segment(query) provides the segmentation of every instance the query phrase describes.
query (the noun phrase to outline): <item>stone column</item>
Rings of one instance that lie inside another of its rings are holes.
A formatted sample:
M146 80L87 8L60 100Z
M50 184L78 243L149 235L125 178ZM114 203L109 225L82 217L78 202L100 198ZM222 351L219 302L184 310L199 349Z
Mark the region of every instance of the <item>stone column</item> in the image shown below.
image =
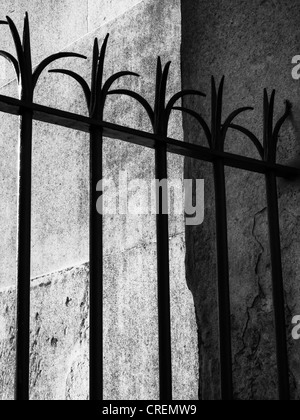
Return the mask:
M89 152L89 135L40 123L34 125L32 273L31 399L83 399L88 397L88 287L89 273L88 256ZM119 85L139 92L152 103L154 99L156 60L159 54L163 62L172 61L169 87L170 95L181 90L180 56L181 26L180 1L146 0L106 0L60 1L50 2L26 0L19 2L11 1L1 13L11 16L21 29L23 12L29 11L35 64L42 58L58 50L76 51L88 55L88 60L62 60L58 67L73 70L90 80L93 41L96 36L101 41L110 32L105 72L107 77L121 70L136 71L141 78L124 78ZM158 356L155 216L105 216L104 222L105 264L104 269L105 399L158 399ZM1 241L0 290L0 395L2 399L12 398L14 370L14 304L16 213L17 116L1 115L1 132L0 145L3 163L0 167L1 199L0 208L2 216L0 223ZM196 326L192 296L186 285L185 270L185 230L183 217L172 217L170 229L174 399L196 399L198 391L198 359ZM118 185L120 171L127 171L129 181L136 179L150 181L154 176L154 151L105 138L104 149L104 165L105 177L110 178ZM77 113L87 114L83 93L74 81L62 75L45 73L39 84L35 97L36 102ZM151 129L147 116L136 102L125 97L108 99L105 117L107 121L145 130ZM169 176L183 178L183 159L169 157ZM182 139L182 117L178 114L172 117L169 135ZM1 94L17 95L16 83L8 72ZM4 49L14 52L5 27L0 27Z

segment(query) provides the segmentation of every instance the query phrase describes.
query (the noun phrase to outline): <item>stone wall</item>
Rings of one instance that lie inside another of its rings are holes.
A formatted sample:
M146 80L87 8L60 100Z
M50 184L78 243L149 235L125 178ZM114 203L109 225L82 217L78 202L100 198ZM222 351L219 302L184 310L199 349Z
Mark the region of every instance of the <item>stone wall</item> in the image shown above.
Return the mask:
M283 100L288 99L293 103L293 118L285 124L280 136L278 162L287 162L299 155L299 139L295 133L295 122L298 118L300 83L291 78L292 58L300 52L299 3L295 1L258 0L233 2L228 0L182 0L182 28L183 44L182 48L183 86L197 88L209 94L207 100L199 102L187 98L185 104L201 111L206 118L210 118L210 78L213 74L218 82L225 74L224 117L240 106L255 106L255 111L239 118L239 123L252 130L261 140L262 132L263 88L277 89L275 117L281 116L284 110ZM242 171L227 169L227 181L231 296L232 314L234 377L235 398L246 400L277 399L277 380L271 283L270 259L264 178ZM188 229L187 234L188 257L187 261L188 281L196 301L200 349L200 390L202 399L219 399L218 315L217 304L214 198L212 171L210 165L195 162L191 159L186 162L186 174L206 179L206 209L205 222L201 227ZM299 343L291 340L291 318L300 312L299 279L299 204L300 196L296 185L281 182L279 187L283 264L286 296L287 334L289 338L289 348L292 396L297 400L300 395ZM258 154L247 139L231 133L227 140L226 151L259 158ZM205 144L204 137L195 122L187 117L184 121L185 141Z
M85 134L40 123L34 124L32 231L32 284L31 361L31 399L80 399L88 396L88 229L89 189L88 185L89 139ZM76 51L88 55L88 60L70 59L61 61L58 66L75 70L86 78L90 77L93 40L97 36L101 41L109 31L110 37L105 71L107 76L123 69L140 72L141 78L124 78L120 85L139 91L153 102L157 54L161 55L163 62L173 60L169 89L172 94L181 89L180 58L181 23L180 0L114 1L59 1L43 2L30 0L5 3L2 8L3 15L9 14L21 28L21 17L26 9L30 14L35 64L43 57L58 50ZM158 399L158 339L157 335L155 218L151 216L106 216L104 224L105 284L104 308L105 318L105 399ZM1 291L0 317L1 323L0 394L2 399L13 398L15 273L17 149L18 117L1 115L1 133L0 146L4 163L1 167L1 210L0 279ZM178 399L196 399L198 392L198 358L196 326L192 296L186 286L184 258L185 259L184 220L173 216L170 227L171 255L173 366L174 376L174 397ZM154 152L105 138L104 149L104 175L117 181L120 170L127 170L129 180L139 178L149 180L154 177ZM38 85L35 97L36 102L74 112L86 114L83 94L75 82L64 76L45 73ZM145 113L130 99L120 97L108 100L105 119L136 128L151 129ZM183 177L183 159L169 157L170 177ZM170 135L182 139L182 121L179 114L171 118ZM8 82L11 76L9 72L0 93L17 97L17 87L15 81ZM4 48L12 51L6 27L0 27Z

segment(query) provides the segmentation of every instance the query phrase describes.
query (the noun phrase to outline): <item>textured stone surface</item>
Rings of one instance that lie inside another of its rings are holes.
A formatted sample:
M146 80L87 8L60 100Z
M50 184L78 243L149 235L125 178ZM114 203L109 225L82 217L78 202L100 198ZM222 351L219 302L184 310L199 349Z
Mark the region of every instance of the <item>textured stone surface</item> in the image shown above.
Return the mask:
M41 0L2 0L0 4L1 6L1 19L4 19L7 15L12 18L20 31L23 29L23 19L26 11L29 13L30 23L33 30L31 36L33 51L33 63L36 64L42 59L51 54L61 50L75 42L80 38L86 36L91 32L102 26L106 25L119 17L131 8L135 6L143 0L87 0L80 1L76 0L50 0L45 3ZM7 27L1 26L0 30L1 36L1 48L15 54L15 48L11 38L10 32ZM14 77L13 71L7 63L1 57L0 66L0 86L2 86Z
M214 75L218 82L222 75L226 76L224 99L224 117L240 106L255 106L255 111L239 118L238 122L250 129L262 139L262 107L263 87L278 89L275 113L277 119L283 111L283 100L288 99L294 104L294 116L297 120L300 84L291 77L292 57L299 54L299 6L297 1L241 1L237 3L218 0L210 1L182 1L183 37L183 86L201 89L210 95L210 75ZM236 170L227 170L228 213L232 318L234 361L234 376L235 398L248 400L277 399L277 384L269 249L264 179L259 176ZM214 212L213 183L210 166L190 160L186 166L187 173L206 178L206 218L202 227L187 230L188 265L188 280L197 303L200 350L200 385L202 399L219 399L218 320L216 296L216 269L214 235ZM292 397L299 400L299 342L291 341L291 317L299 313L299 271L298 267L299 243L299 194L296 186L286 186L279 189L284 277L287 302L287 332L289 339ZM299 139L295 134L294 120L285 124L280 136L278 162L285 162L299 154ZM258 158L258 154L247 140L230 133L227 140L226 150ZM194 122L185 117L184 122L185 140L204 144L204 137ZM206 101L194 102L187 99L186 104L202 111L204 116L208 119L210 106L210 96Z
M32 250L33 254L32 275L36 276L87 261L88 257L88 158L89 149L88 135L36 122L34 128L33 175L33 237ZM109 30L111 34L106 63L106 75L109 76L115 72L126 69L141 72L142 78L124 78L122 85L139 91L152 102L157 55L162 54L162 60L173 59L174 63L172 69L169 88L172 93L180 89L179 43L180 35L180 15L178 2L170 7L164 6L162 2L143 2L134 8L107 27L103 27L72 45L70 49L84 53L89 57L88 61L77 59L62 60L55 66L73 69L89 79L90 75L93 39L97 35L101 41ZM154 152L141 147L124 144L118 141L107 140L104 145L105 153L104 171L106 177L113 178L118 185L119 170L128 170L128 180L141 177L150 180L154 174ZM1 190L4 191L1 204L7 213L5 229L12 232L15 230L15 194L17 159L17 118L9 116L1 115L2 140L1 145L8 164L1 167L3 172ZM46 71L36 90L35 100L43 104L75 112L86 113L86 107L82 92L75 82L63 75L49 75ZM115 251L117 243L121 249L133 247L139 241L155 241L154 217L127 218L126 223L122 223L123 216L117 216L106 225L107 234L110 239L107 243L107 252ZM120 97L107 100L106 120L138 128L151 129L147 116L133 100ZM179 114L172 118L170 133L178 138L182 137L181 120ZM182 176L181 169L182 161L178 157L170 160L170 176ZM2 265L1 280L3 285L13 284L14 274ZM14 239L9 242L3 241L1 245L13 262L15 255ZM14 96L18 92L14 82L2 89L1 93ZM177 233L183 233L184 229L183 223L179 222ZM137 228L139 239L128 233ZM124 46L124 31L128 32ZM164 21L169 22L169 28L163 25ZM175 232L176 226L171 228L171 233ZM170 31L175 36L169 37ZM122 227L115 229L120 223Z
M69 271L68 267L78 266L88 260L88 212L89 196L88 175L89 153L88 135L43 124L34 124L34 132L32 230L32 274L43 287L34 286L33 295L34 302L32 329L32 357L32 399L75 399L87 397L87 299L86 284L89 269L85 266ZM104 221L105 265L105 397L112 399L145 399L158 397L158 349L157 338L155 218L151 216L106 216ZM173 59L169 87L172 94L181 89L180 60L180 39L181 35L180 2L176 0L170 3L159 1L144 1L122 15L72 44L68 49L83 53L89 57L87 61L75 59L62 60L57 66L73 69L86 77L90 77L93 39L97 35L102 41L109 30L111 35L106 62L106 76L124 69L140 72L141 78L125 78L119 84L140 92L153 102L157 54L161 54L163 62ZM192 296L186 286L184 261L185 253L183 219L172 216L170 229L171 243L172 321L174 396L179 399L196 399L198 392L198 356L196 326ZM0 269L0 285L13 286L15 274L15 220L16 210L17 118L1 116L1 148L8 164L1 167L2 208L5 215L1 229L5 231L0 250L5 259ZM104 143L105 156L104 167L105 175L118 183L119 170L128 170L128 181L138 178L149 180L154 177L154 152L108 139ZM38 85L34 100L43 104L85 114L86 110L83 94L75 82L64 76L45 73ZM138 128L151 129L144 111L130 99L119 97L108 99L105 118L110 121ZM11 387L3 387L3 400L12 394L13 352L9 337L2 341L7 370L2 377ZM2 295L3 315L7 333L13 324L12 293L10 289ZM183 159L169 157L170 176L183 178ZM182 139L182 121L178 113L172 117L169 134ZM2 94L16 95L16 84L12 82L1 90ZM90 18L96 18L92 11L96 3L90 2ZM6 316L6 307L11 308ZM36 313L43 314L35 319Z
M88 266L84 266L63 272L58 272L44 278L34 280L31 292L32 299L31 322L31 398L49 400L82 397L87 397L87 382L88 374L87 369L78 374L83 365L88 366L84 362L87 348L88 314L88 296L87 292L88 272ZM13 288L1 292L1 324L4 328L4 333L1 337L1 399L13 399L14 357L14 350L15 340L14 331L15 301L15 293ZM76 376L76 385L71 378Z
M4 19L7 15L12 18L20 31L23 31L23 20L26 10L29 14L30 22L32 29L31 38L33 50L33 63L36 64L46 56L61 50L81 37L85 35L88 31L88 0L70 0L52 0L45 2L38 0L2 0L0 4L1 6L1 19ZM8 27L1 25L0 31L1 35L1 49L7 50L15 55L15 48ZM15 77L14 76L9 64L5 67L6 71L5 77L0 77L0 85Z
M104 335L104 362L105 372L104 379L105 399L158 399L158 347L155 270L153 264L156 247L151 246L146 248L136 248L120 254L118 258L112 255L105 257ZM81 266L55 273L33 280L31 294L32 303L31 314L31 400L76 400L88 399L88 379L89 303L88 294L89 268L87 264ZM191 332L196 328L193 321L194 313L178 296L186 293L186 286L183 280L172 294L172 335L173 349L174 395L175 399L197 399L197 393L197 368L195 347L191 341ZM15 358L15 288L2 289L0 296L0 394L2 400L13 399L14 368ZM174 237L171 241L172 270L171 275L175 280L179 273L184 280L184 266L178 258L184 250L183 237ZM135 270L127 270L134 266Z
M127 12L130 8L135 6L139 3L145 0L101 0L103 1L95 0L88 0L88 24L89 32L94 30L102 25L108 24L108 22L113 20L117 18L124 13Z

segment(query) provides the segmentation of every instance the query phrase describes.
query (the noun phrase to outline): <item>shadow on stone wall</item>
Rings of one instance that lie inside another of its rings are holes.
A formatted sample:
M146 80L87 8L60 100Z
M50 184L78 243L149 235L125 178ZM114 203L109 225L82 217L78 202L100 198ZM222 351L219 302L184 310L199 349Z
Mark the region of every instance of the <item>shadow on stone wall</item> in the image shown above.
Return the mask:
M210 78L213 74L218 81L225 74L224 111L226 115L241 106L255 106L255 111L246 117L239 117L239 124L249 128L261 139L262 131L263 88L277 89L276 116L280 116L284 108L283 101L288 98L294 106L294 119L298 119L300 83L291 78L292 58L299 53L299 6L297 0L276 2L255 0L251 2L242 0L238 4L228 1L182 0L182 67L183 87L198 89L208 94L207 100L199 102L187 97L185 105L201 112L206 119L210 119ZM264 177L243 171L228 169L226 173L227 179L227 192L233 349L234 395L237 400L273 400L278 398L270 265ZM185 168L186 177L205 178L205 221L202 226L186 229L187 255L186 266L188 283L194 295L199 333L200 357L200 399L220 399L220 386L215 235L215 216L212 171L210 165L187 158ZM291 318L300 313L299 266L299 212L300 197L298 185L280 183L279 196L283 264L286 298L287 335L289 344L290 376L292 398L298 400L300 395L299 343L291 339ZM283 126L280 137L278 163L287 162L299 154L300 142L292 120ZM254 149L247 140L232 133L227 140L226 151L259 158ZM204 145L204 137L197 124L190 117L184 116L184 131L185 141Z

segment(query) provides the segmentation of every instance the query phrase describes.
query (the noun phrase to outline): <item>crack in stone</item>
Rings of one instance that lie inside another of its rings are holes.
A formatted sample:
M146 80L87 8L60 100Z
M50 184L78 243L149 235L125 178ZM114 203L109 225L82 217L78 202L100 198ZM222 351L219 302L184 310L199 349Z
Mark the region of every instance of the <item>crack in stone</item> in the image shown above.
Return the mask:
M84 295L80 306L81 318L81 322L79 334L80 338L80 344L82 344L87 338L87 332L89 328L86 324L88 320L89 316L89 300L88 302L89 296L89 290L87 285L85 286Z
M258 245L260 249L256 260L255 269L255 275L257 282L257 286L258 288L257 293L252 302L246 309L246 318L245 325L242 332L241 337L242 346L235 355L234 359L236 367L240 365L239 358L244 356L248 349L249 351L248 358L254 359L257 354L261 344L262 337L261 333L257 330L257 335L253 338L254 342L249 345L246 336L249 330L252 318L251 312L255 311L263 301L266 297L262 286L260 282L260 267L262 260L262 258L266 250L264 246L257 236L256 231L257 226L258 218L266 212L267 207L265 207L255 214L253 218L252 236ZM251 398L254 398L255 392L255 382L257 378L257 373L253 377L249 378L249 389L251 394Z
M244 344L244 349L246 348L245 341L244 343L246 333L251 319L250 311L254 309L258 300L265 297L262 287L260 283L259 266L263 255L265 251L265 249L263 245L259 240L255 232L257 221L258 216L262 215L267 209L265 206L263 209L258 212L254 215L254 219L252 231L252 235L255 240L261 249L261 251L258 256L257 259L255 267L255 273L257 278L258 284L258 293L255 297L251 305L247 307L247 319L245 327L243 331L242 338L242 340Z

